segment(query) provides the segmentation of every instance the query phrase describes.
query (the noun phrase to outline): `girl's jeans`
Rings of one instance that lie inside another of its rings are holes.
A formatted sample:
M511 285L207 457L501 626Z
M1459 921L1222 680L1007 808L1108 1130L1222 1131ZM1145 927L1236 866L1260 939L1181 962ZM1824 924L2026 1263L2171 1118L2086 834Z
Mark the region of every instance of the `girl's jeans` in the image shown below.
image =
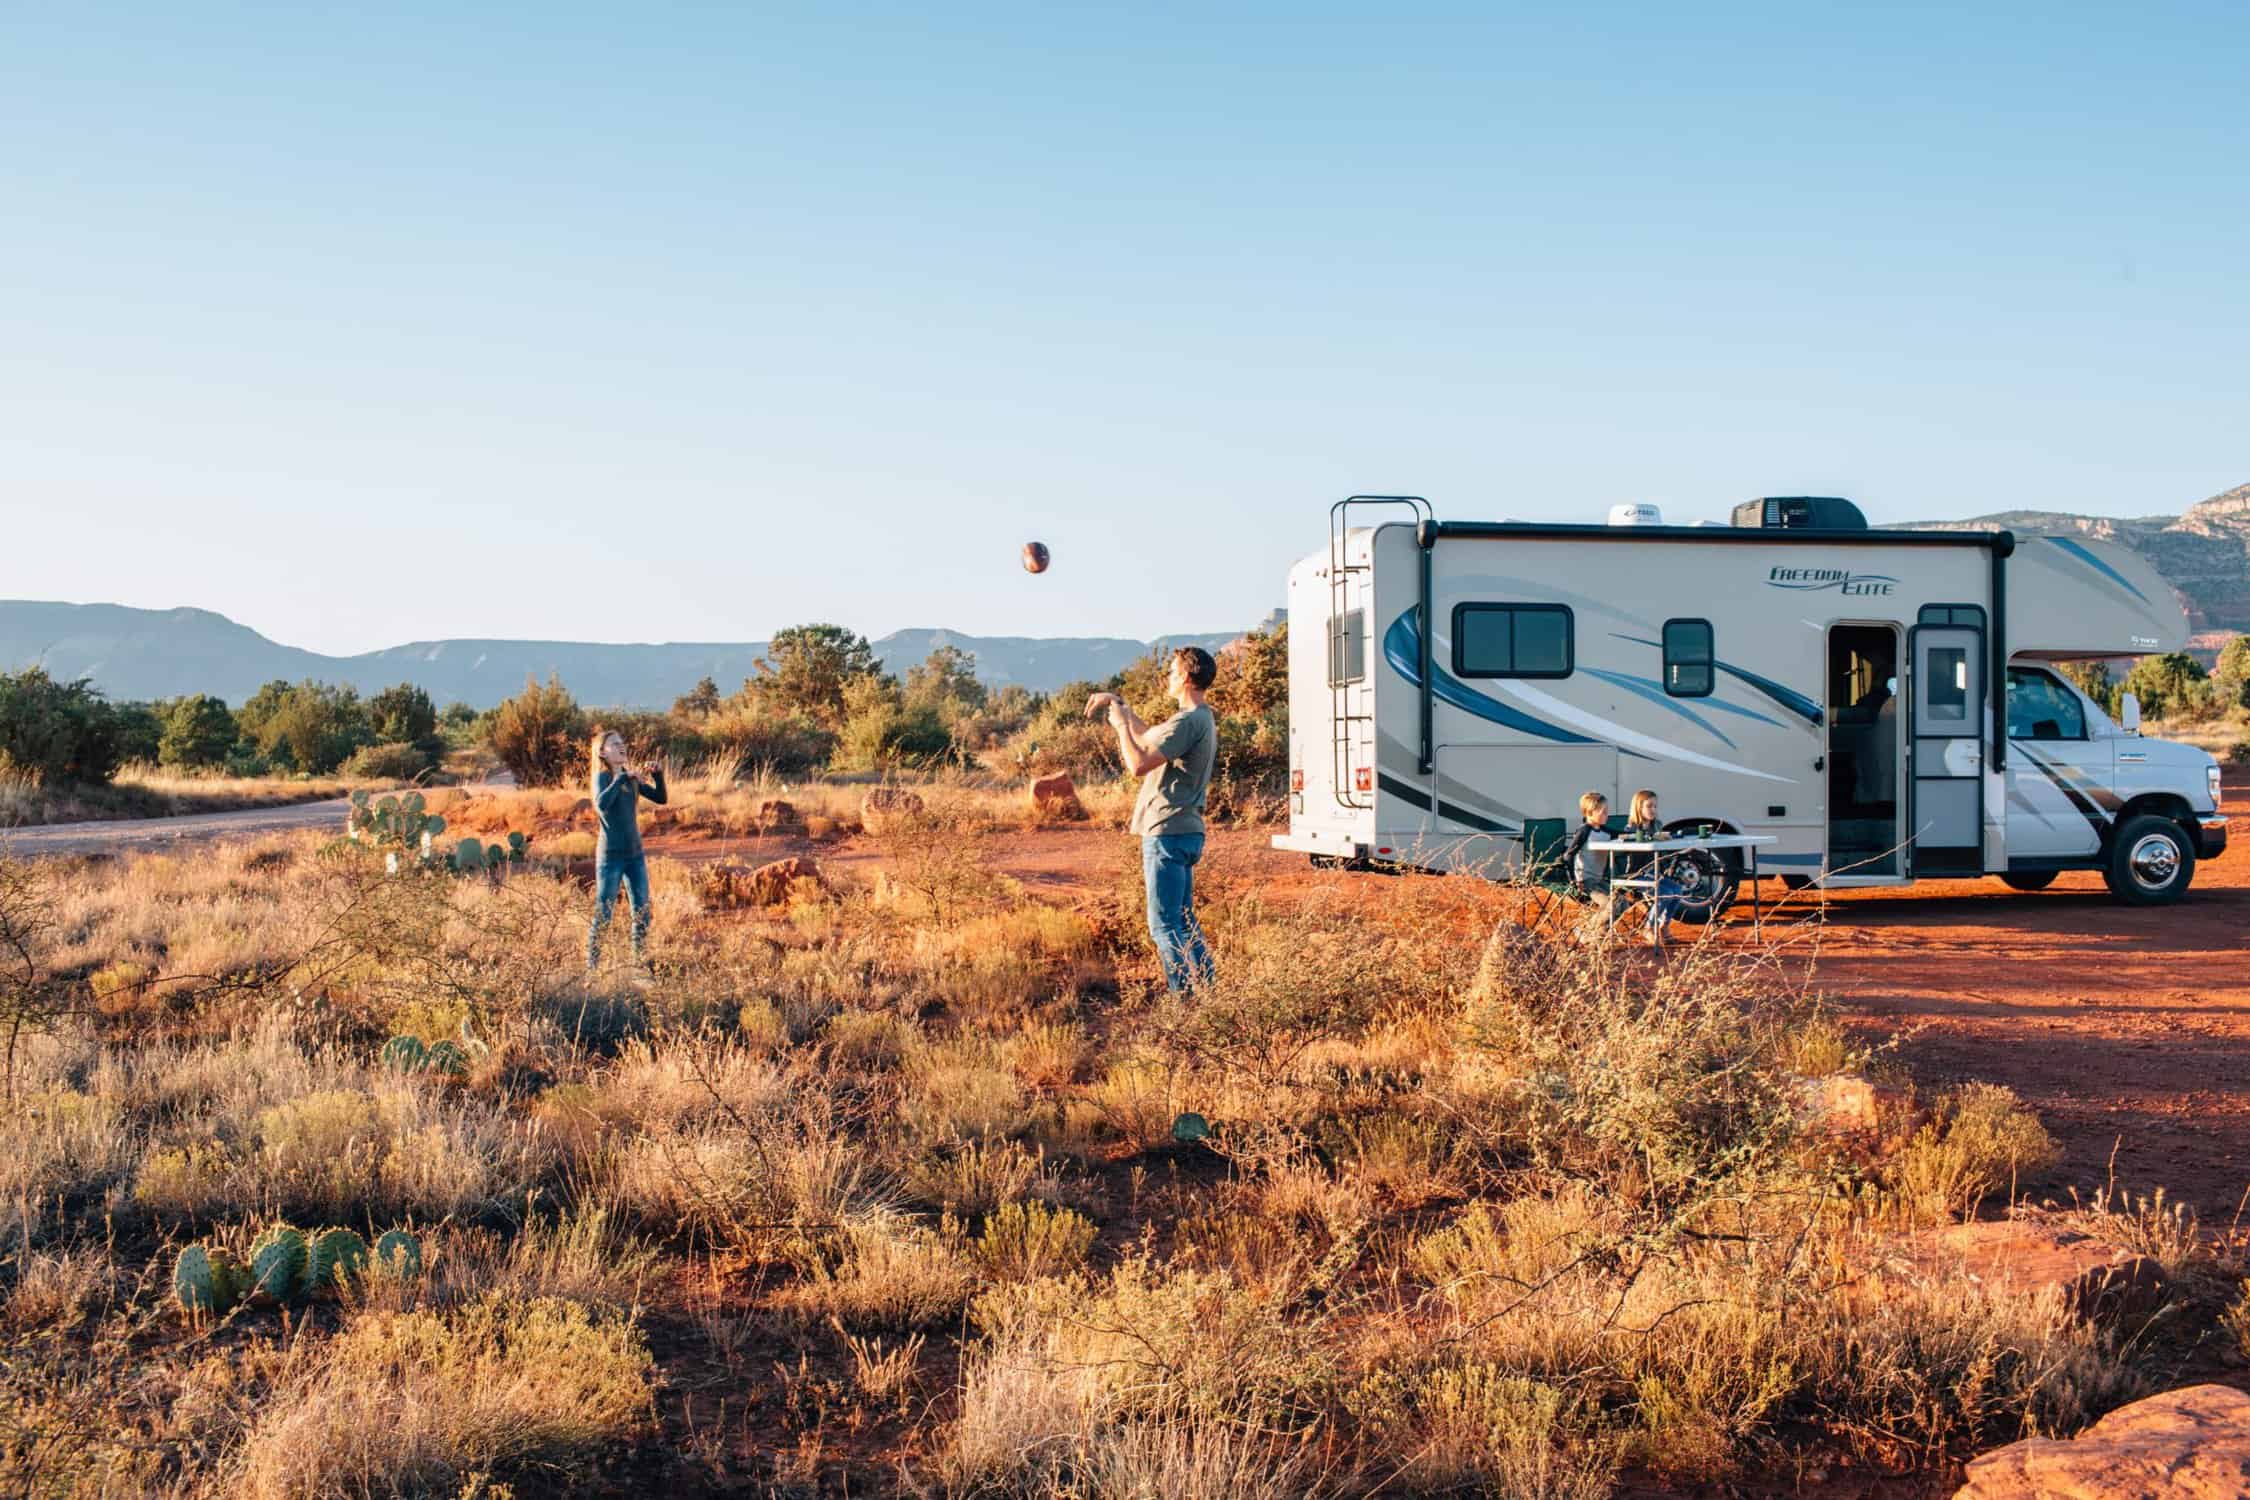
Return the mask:
M642 957L650 921L649 888L645 854L635 853L630 855L603 857L597 865L596 904L587 936L586 962L590 972L598 963L602 934L608 922L622 882L628 886L633 909L632 946L636 961Z
M1210 979L1213 965L1193 908L1193 871L1205 847L1204 834L1152 835L1144 838L1144 873L1148 927L1170 989L1176 993Z

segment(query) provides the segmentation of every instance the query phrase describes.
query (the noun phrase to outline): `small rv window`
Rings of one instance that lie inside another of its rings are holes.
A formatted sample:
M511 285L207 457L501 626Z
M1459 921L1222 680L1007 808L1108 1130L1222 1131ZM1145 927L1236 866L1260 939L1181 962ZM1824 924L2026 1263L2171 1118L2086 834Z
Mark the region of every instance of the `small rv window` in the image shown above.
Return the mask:
M1929 678L1926 689L1929 718L1934 722L1960 722L1966 720L1968 705L1968 652L1959 648L1937 647L1930 650L1927 657Z
M1332 619L1330 629L1328 679L1331 687L1361 680L1365 674L1365 619L1363 610L1352 610Z
M1985 625L1985 614L1982 606L1965 604L1932 604L1921 607L1916 623L1926 626L1955 626L1982 630Z
M1464 603L1456 607L1453 617L1453 660L1457 677L1512 677L1557 678L1570 676L1573 666L1573 620L1569 608L1558 605Z
M1662 630L1663 684L1667 694L1682 697L1709 696L1714 690L1714 652L1713 629L1708 621L1697 619L1679 619L1666 622Z

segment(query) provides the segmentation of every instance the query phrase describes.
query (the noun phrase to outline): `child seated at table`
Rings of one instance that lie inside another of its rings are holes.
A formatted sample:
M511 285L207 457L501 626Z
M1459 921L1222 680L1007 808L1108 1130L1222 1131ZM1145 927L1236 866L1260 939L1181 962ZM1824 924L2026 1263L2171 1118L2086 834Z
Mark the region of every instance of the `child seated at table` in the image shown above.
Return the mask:
M1659 872L1647 922L1647 932L1652 945L1660 948L1664 946L1670 924L1680 911L1685 888L1681 883L1662 873L1662 862L1660 858L1653 862ZM1657 793L1646 788L1636 791L1632 800L1628 831L1634 837L1659 839L1665 836L1659 818Z
M1573 893L1591 899L1606 897L1608 890L1608 861L1603 855L1585 848L1589 840L1604 835L1608 812L1608 801L1603 792L1588 790L1579 799L1582 822L1565 845L1564 859Z

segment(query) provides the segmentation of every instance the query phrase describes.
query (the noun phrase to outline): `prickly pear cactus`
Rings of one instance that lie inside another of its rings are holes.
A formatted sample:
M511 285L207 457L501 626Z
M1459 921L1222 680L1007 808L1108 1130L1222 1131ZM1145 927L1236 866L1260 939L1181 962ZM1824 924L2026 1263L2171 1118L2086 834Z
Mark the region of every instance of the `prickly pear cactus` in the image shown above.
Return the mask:
M239 1294L239 1288L233 1285L225 1262L205 1246L198 1244L183 1248L176 1261L173 1282L175 1296L184 1310L195 1316L214 1316L226 1312Z
M328 1228L310 1238L305 1290L310 1295L333 1289L364 1272L370 1252L363 1238L348 1228Z
M294 1301L305 1289L309 1258L308 1248L303 1233L287 1225L278 1225L266 1231L253 1246L249 1265L250 1289L255 1295L277 1301Z
M461 840L456 846L452 856L453 866L457 873L467 874L484 871L487 864L484 845L481 840L472 837Z
M452 1077L457 1077L467 1073L469 1059L462 1048L449 1040L437 1043L428 1052L427 1067L432 1071Z
M373 1247L373 1263L377 1269L400 1279L413 1279L420 1275L423 1263L422 1249L417 1238L405 1230L393 1229L380 1236Z
M382 1050L381 1061L385 1067L399 1071L419 1071L428 1065L430 1051L419 1038L406 1035L392 1037Z
M517 864L523 863L527 856L528 848L528 837L520 831L512 831L507 834L507 858L510 863Z

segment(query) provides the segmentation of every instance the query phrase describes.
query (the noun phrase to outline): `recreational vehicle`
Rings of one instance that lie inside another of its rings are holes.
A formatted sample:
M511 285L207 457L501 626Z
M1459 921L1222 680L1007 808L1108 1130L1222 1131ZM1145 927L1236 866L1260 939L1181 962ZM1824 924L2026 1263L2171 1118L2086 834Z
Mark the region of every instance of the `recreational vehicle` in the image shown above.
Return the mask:
M2099 869L2120 901L2170 903L2225 845L2218 763L2202 749L2141 737L2131 697L2115 722L2056 668L2056 663L2181 650L2188 626L2172 589L2132 550L2082 537L1872 529L1848 500L1781 497L1738 506L1730 525L1667 526L1650 507L1619 507L1610 525L1440 521L1419 497L1352 497L1332 509L1328 544L1289 573L1291 821L1274 845L1327 862L1476 870L1508 878L1592 789L1620 808L1640 786L1658 792L1667 826L1772 837L1755 859L1760 875L1839 888L1991 874L2020 890L2040 890L2066 869ZM1744 874L1740 853L1703 851L1680 864L1691 918L1723 910Z

